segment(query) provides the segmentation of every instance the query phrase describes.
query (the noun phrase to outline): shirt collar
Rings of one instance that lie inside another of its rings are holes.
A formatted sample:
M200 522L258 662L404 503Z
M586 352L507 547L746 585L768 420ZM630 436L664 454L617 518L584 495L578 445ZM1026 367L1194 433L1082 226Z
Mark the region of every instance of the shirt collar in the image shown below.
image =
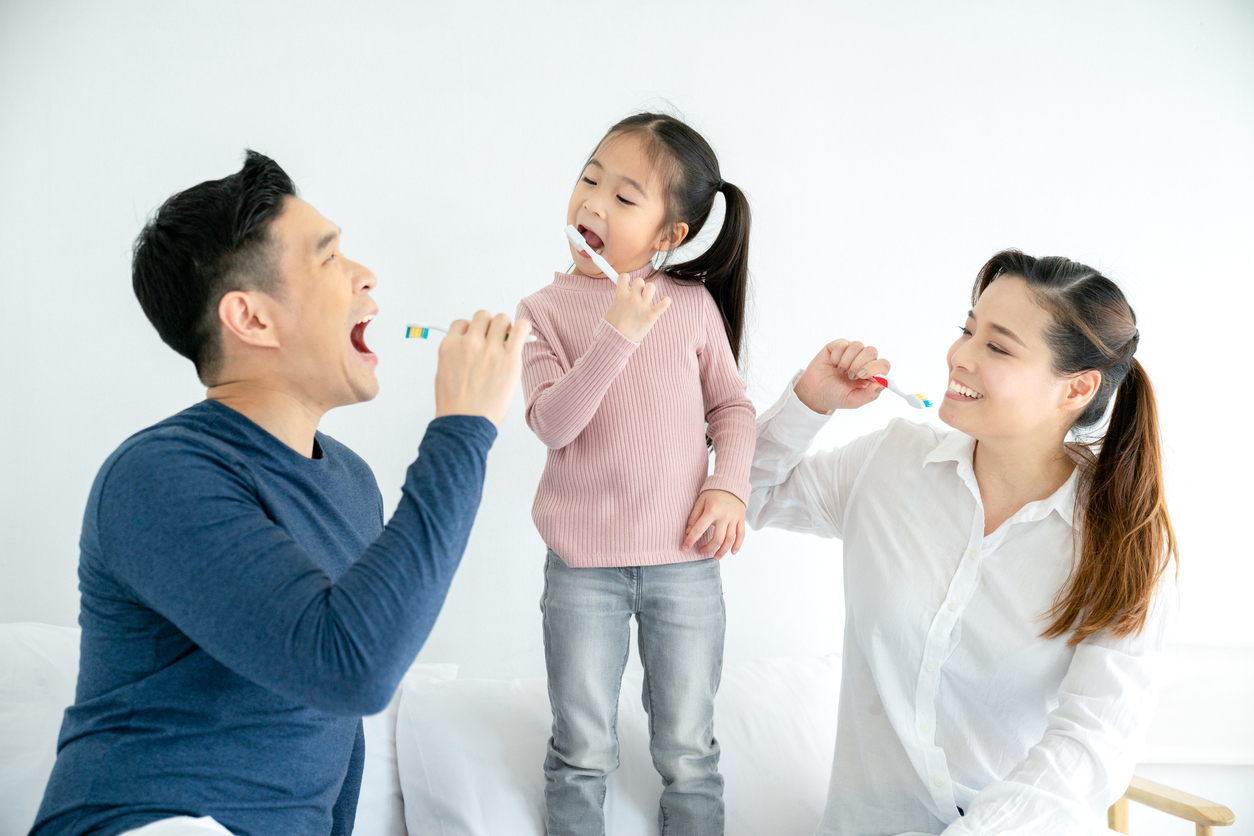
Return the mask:
M932 450L923 459L924 466L933 463L952 461L956 463L959 476L971 487L973 493L977 491L973 468L973 457L976 443L975 439L954 429L943 434ZM1016 522L1036 521L1044 518L1054 511L1069 525L1073 525L1073 521L1077 490L1082 464L1077 464L1068 479L1050 497L1027 504L1011 518Z

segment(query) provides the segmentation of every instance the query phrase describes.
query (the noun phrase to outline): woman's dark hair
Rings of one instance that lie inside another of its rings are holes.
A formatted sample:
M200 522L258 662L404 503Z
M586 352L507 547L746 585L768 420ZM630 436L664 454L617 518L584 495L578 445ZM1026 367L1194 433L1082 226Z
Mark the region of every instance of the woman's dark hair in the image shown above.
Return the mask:
M281 213L286 196L297 194L293 182L274 160L248 149L241 171L222 179L203 182L167 199L139 233L133 248L132 277L134 291L146 315L164 342L194 363L200 379L210 386L221 360L220 331L217 309L222 296L233 290L252 290L274 293L278 288L279 276L267 233L270 223Z
M1042 635L1050 639L1069 634L1070 646L1104 630L1118 637L1138 634L1144 625L1158 584L1173 558L1178 562L1177 543L1166 506L1156 401L1148 376L1134 356L1140 339L1135 314L1118 286L1093 268L1061 257L1034 258L1016 250L1004 250L988 261L980 271L973 290L973 304L991 283L1004 275L1022 278L1053 320L1045 336L1053 355L1054 371L1064 377L1092 370L1101 372L1100 389L1072 426L1078 430L1094 427L1103 419L1112 400L1108 427L1101 440L1080 446L1082 479L1077 498L1077 515L1082 521L1079 549L1071 575L1047 615L1051 622Z
M690 226L683 241L693 241L709 218L716 195L721 192L725 199L725 213L723 223L715 240L703 253L684 263L662 265L666 273L676 280L703 284L717 304L734 358L739 363L744 342L744 324L748 277L748 250L751 218L748 200L740 189L722 179L717 158L709 143L695 130L675 117L653 113L641 113L623 119L608 130L597 148L608 140L629 134L639 136L663 176L666 211L663 228L682 222Z

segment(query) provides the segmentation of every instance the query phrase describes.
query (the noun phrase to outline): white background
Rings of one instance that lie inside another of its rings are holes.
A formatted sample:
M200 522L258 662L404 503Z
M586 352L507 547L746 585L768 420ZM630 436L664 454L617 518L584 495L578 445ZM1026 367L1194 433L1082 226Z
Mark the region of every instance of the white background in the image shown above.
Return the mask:
M1173 518L1181 543L1179 643L1252 644L1249 419L1254 402L1247 351L1254 216L1254 2L846 3L319 3L11 2L0 3L0 421L0 621L76 622L77 543L83 506L97 467L124 438L203 397L190 364L161 343L130 292L129 247L145 218L173 191L238 170L245 146L275 156L314 205L344 228L344 251L378 273L381 314L367 338L382 359L378 400L329 414L322 428L358 451L372 465L390 509L433 406L434 344L400 339L407 321L445 322L481 307L507 311L567 265L564 206L580 165L609 124L642 107L679 113L712 141L726 177L749 193L753 208L753 295L746 375L760 411L826 340L843 336L871 341L893 360L903 386L939 394L945 382L944 352L962 322L974 273L1000 247L1071 256L1120 280L1141 317L1140 358L1158 385ZM461 663L463 676L541 675L543 664L538 605L544 549L529 516L546 451L523 424L519 398L493 451L478 524L442 615L420 659ZM729 659L832 652L841 644L840 543L769 531L752 533L740 555L725 561ZM909 410L887 397L825 431L824 445L851 438Z

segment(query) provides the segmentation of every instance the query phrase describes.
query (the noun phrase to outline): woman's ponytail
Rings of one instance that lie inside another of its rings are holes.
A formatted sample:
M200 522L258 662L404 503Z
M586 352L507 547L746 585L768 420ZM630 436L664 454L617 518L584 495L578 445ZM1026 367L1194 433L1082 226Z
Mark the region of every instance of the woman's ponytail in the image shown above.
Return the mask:
M740 189L722 180L719 190L725 197L725 212L722 226L714 242L703 253L688 261L675 265L667 265L666 272L675 279L703 283L718 307L734 358L739 363L743 337L748 278L748 258L751 220L748 200Z
M723 224L713 244L703 253L688 261L675 265L663 264L661 269L676 280L703 284L712 296L720 312L731 349L738 365L744 348L744 325L748 278L748 251L751 220L748 201L742 190L722 179L717 158L708 142L695 130L677 118L665 114L641 113L627 117L610 128L598 147L617 136L633 134L644 140L648 152L664 175L666 208L663 228L682 222L688 224L688 232L682 243L695 239L709 218L717 195L723 193L726 205Z
M994 256L981 271L972 294L975 298L1000 275L1022 277L1051 315L1052 323L1045 335L1053 353L1055 371L1063 377L1097 369L1102 375L1098 392L1073 425L1076 431L1098 426L1110 408L1109 423L1100 441L1079 446L1085 457L1077 499L1078 551L1073 571L1046 616L1050 622L1042 637L1055 638L1067 635L1070 646L1105 630L1117 638L1138 633L1144 626L1160 582L1171 561L1178 558L1177 544L1166 505L1157 406L1150 379L1135 356L1140 337L1135 315L1118 286L1094 269L1064 258L1034 258L1011 249Z
M1118 388L1107 429L1085 482L1080 553L1069 583L1050 612L1051 624L1043 635L1051 638L1070 633L1070 645L1104 629L1119 637L1138 633L1146 620L1156 588L1177 546L1166 505L1156 403L1152 386L1141 364L1133 358L1128 372Z

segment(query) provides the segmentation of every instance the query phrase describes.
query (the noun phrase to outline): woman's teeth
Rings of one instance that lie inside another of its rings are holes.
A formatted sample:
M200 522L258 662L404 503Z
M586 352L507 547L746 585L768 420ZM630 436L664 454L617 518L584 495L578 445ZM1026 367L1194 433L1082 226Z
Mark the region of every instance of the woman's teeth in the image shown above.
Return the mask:
M948 390L969 398L976 399L982 399L984 396L980 393L950 379Z

